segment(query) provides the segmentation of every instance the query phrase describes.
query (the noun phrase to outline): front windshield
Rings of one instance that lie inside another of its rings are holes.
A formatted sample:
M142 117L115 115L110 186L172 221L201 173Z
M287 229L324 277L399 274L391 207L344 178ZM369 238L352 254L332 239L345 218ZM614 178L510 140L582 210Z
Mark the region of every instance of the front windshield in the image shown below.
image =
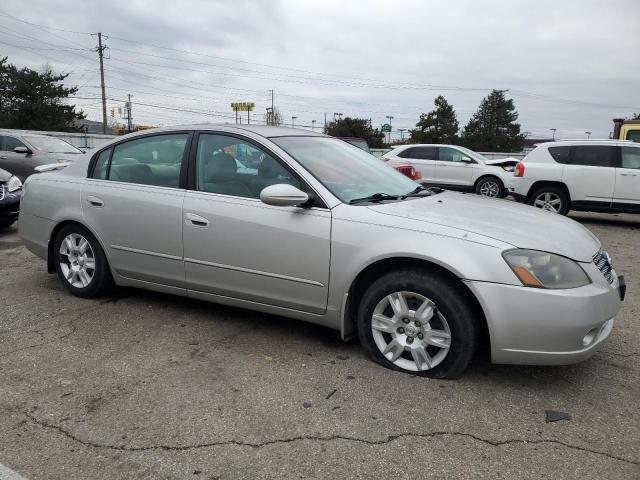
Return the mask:
M487 158L480 154L476 152L465 147L456 147L460 150L465 153L470 157L483 163L487 161Z
M36 150L47 153L70 154L80 154L83 152L72 145L62 140L55 137L41 136L35 136L25 135L24 137L27 142L34 146Z
M337 139L325 137L298 137L279 137L270 139L283 149L304 167L341 201L347 203L353 200L377 194L384 194L396 196L405 195L415 190L419 185L372 155L352 145Z

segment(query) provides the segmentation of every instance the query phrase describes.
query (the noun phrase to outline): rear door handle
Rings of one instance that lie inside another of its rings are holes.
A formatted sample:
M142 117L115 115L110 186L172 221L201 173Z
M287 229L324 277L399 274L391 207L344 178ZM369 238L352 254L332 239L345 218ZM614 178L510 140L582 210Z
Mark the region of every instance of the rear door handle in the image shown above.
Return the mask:
M2 155L4 156L0 156L0 159L6 159L9 157Z
M199 227L203 227L205 228L209 226L209 221L205 218L195 214L191 213L187 213L186 212L185 217L189 222L195 226Z
M633 173L620 173L621 176L637 176L637 174Z
M98 207L102 207L104 206L104 202L100 198L93 196L87 196L87 201L91 206Z

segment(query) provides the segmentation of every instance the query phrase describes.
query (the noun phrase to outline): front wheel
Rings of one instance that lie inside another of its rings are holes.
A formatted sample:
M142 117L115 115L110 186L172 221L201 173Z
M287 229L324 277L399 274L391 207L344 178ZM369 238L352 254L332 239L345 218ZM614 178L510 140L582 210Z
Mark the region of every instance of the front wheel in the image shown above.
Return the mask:
M77 224L72 224L62 228L56 237L53 254L55 267L60 280L71 293L82 298L93 298L107 293L112 286L112 279L106 258L99 243L87 229Z
M478 343L478 330L473 308L462 288L443 276L416 269L407 269L387 274L373 283L363 296L358 312L358 330L361 343L375 361L389 368L432 378L457 378L463 373L475 353Z
M559 188L550 186L548 187L542 187L536 190L531 196L529 201L530 205L540 209L563 215L567 214L569 210L569 200L565 192Z
M493 198L502 198L504 195L504 186L501 180L495 177L484 177L476 184L475 191L476 194Z

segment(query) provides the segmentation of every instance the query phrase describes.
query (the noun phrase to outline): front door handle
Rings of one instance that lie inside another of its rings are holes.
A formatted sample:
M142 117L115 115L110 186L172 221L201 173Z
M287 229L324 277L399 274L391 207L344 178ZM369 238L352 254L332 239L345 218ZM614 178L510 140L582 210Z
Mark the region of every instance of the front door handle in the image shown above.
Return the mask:
M620 173L621 176L637 176L637 174L635 173Z
M7 159L8 157L4 155L2 156L0 156L0 159Z
M104 206L104 202L100 198L93 196L87 196L87 201L91 206L98 207L102 207Z
M195 226L199 227L203 227L205 228L209 226L209 221L205 218L195 214L191 213L187 213L186 212L185 217L189 222Z

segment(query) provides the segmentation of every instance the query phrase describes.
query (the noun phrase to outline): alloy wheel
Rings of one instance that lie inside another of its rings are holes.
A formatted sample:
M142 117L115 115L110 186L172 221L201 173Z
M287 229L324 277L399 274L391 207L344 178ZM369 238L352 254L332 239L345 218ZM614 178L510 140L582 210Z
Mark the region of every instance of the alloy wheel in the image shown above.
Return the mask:
M80 234L75 233L71 233L64 238L60 246L59 253L59 258L60 268L64 277L71 286L78 288L86 288L92 282L95 272L96 264L94 252L88 240Z
M558 213L562 210L562 199L556 194L552 192L543 192L538 195L534 200L533 205L536 207L541 209Z
M417 293L405 291L400 291L389 294L379 301L374 309L371 321L371 326L374 342L384 357L395 365L403 369L413 371L424 371L432 369L441 363L448 354L451 344L451 333L448 323L433 301Z
M496 181L490 180L486 180L480 187L480 193L481 195L494 198L498 196L500 191L500 187Z

